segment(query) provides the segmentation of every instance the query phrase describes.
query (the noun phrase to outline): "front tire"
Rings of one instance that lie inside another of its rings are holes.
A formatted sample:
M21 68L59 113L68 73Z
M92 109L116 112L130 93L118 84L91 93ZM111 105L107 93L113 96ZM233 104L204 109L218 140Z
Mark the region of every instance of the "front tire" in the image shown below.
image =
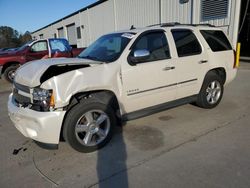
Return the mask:
M6 80L11 83L13 83L14 78L15 74L16 71L19 66L17 65L14 66L14 65L7 67L4 72L4 76L5 80Z
M113 130L116 120L113 109L107 105L103 104L96 100L88 98L82 101L71 109L68 113L65 120L64 124L63 133L64 139L69 143L71 147L80 152L84 152L85 153L94 151L103 147L110 141L112 136Z
M221 77L215 73L211 72L212 73L208 73L208 74L205 78L201 89L199 95L198 93L198 98L196 104L200 107L207 109L210 109L216 107L220 102L222 98L224 89L223 82Z

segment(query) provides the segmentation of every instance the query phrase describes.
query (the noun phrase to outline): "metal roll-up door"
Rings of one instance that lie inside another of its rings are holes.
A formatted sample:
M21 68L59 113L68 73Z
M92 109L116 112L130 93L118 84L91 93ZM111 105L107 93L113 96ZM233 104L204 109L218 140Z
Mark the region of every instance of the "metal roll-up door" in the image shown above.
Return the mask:
M60 38L64 38L64 32L63 28L59 28L58 31L58 37Z
M76 45L77 43L76 35L76 31L75 24L70 24L72 25L67 26L67 30L68 40L70 45Z

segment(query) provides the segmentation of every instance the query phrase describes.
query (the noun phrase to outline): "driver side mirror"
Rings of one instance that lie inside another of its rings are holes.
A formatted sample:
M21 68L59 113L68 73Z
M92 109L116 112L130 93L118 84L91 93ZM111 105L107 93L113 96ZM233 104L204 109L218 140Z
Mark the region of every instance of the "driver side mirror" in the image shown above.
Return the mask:
M129 61L134 65L136 65L138 63L142 62L147 61L150 56L150 52L148 50L144 49L140 50L133 51L135 52L129 57Z

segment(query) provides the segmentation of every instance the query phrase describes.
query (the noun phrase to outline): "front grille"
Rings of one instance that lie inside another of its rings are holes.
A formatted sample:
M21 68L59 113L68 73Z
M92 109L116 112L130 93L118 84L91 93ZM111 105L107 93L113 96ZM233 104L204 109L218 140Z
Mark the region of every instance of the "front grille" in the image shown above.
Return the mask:
M27 86L22 85L15 82L14 83L14 87L17 89L22 91L26 93L30 93L30 88Z
M31 99L30 98L19 94L17 89L15 87L13 90L13 97L16 103L17 102L19 104L24 105L25 106L30 104L31 103Z
M13 98L16 103L23 106L28 106L31 102L31 98L26 96L24 96L18 93L18 91L21 91L27 94L30 94L30 88L26 86L16 83L14 83L13 92Z

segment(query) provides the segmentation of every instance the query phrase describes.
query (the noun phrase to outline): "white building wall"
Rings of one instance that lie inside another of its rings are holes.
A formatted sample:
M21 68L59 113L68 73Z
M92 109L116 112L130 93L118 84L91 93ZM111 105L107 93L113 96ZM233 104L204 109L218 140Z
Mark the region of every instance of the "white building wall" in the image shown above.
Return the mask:
M191 23L195 24L204 23L208 23L222 28L229 37L234 46L236 46L237 38L238 22L240 10L240 0L229 0L229 4L228 17L221 19L215 19L207 21L201 21L201 0L190 0L186 3L182 3L182 0L109 0L84 11L78 13L66 19L60 21L53 25L32 34L33 37L39 38L39 34L43 34L45 38L49 38L54 37L54 33L57 33L57 29L63 26L64 28L65 36L67 36L66 26L75 22L76 27L81 27L82 38L77 40L77 47L85 47L102 35L106 33L118 30L129 29L133 25L136 27L142 27L155 24L167 22L178 22L186 24Z
M79 13L79 15L78 15L80 20L81 32L81 39L77 39L77 45L80 47L84 47L88 46L91 42L90 40L91 36L90 28L88 20L88 11L84 11L84 12Z
M99 37L104 34L109 33L115 30L114 13L113 0L111 0L103 3L90 9L89 8L87 12L88 14L88 23L90 30L89 29L90 35L89 37L91 39L88 41L92 42L96 40Z
M188 24L191 23L192 15L192 2L191 0L187 3L182 3L178 0L161 0L161 19L162 23L172 22L176 22Z
M136 27L141 27L159 23L160 22L159 1L160 0L113 0L114 2L115 7L116 23L116 29L119 30L127 29L131 27L132 24Z

